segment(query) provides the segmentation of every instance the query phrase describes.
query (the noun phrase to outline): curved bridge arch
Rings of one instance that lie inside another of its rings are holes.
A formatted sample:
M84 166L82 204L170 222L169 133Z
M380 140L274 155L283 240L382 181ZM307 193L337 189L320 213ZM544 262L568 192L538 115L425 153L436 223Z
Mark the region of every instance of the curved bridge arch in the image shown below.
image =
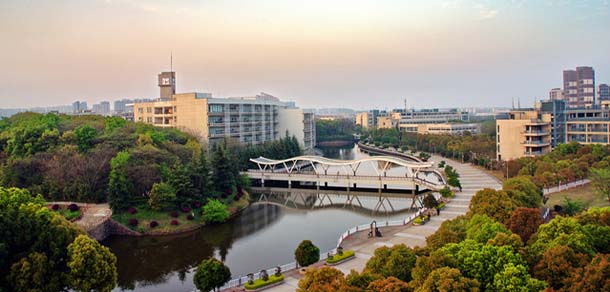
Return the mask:
M354 160L340 160L317 156L299 156L286 159L277 160L261 157L250 159L250 161L257 165L261 172L296 173L302 173L302 168L312 167L314 175L328 175L328 169L332 166L341 168L346 176L358 177L358 170L363 163L371 163L378 177L386 177L386 171L393 165L404 167L406 171L403 177L421 181L424 184L433 184L425 179L429 175L433 175L442 185L446 185L446 181L444 177L434 166L434 162L415 162L392 156L375 156ZM377 166L381 163L382 168L379 171ZM279 165L280 169L276 169Z

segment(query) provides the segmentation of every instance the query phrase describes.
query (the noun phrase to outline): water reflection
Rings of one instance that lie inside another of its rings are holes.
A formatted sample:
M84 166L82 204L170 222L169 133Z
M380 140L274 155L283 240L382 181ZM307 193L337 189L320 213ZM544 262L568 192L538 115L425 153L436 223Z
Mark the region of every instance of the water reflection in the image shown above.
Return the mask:
M381 221L404 219L409 213L404 211L389 213L373 213L367 210L361 211L351 208L310 208L320 199L310 196L304 196L303 207L287 207L280 204L254 204L248 208L239 216L222 225L208 226L193 232L177 235L158 237L136 237L114 236L103 242L118 257L119 284L115 291L127 290L144 291L189 291L195 289L192 280L194 270L201 261L211 256L222 258L230 268L233 276L243 275L293 261L294 250L301 240L306 239L312 240L322 251L334 249L338 236L347 229L355 225L369 223L373 220ZM366 154L360 153L353 148L324 149L325 156L340 159L356 159ZM406 207L411 202L404 199L392 199L396 206ZM363 205L367 206L375 203L375 199L360 197ZM331 199L338 202L339 194L335 194Z

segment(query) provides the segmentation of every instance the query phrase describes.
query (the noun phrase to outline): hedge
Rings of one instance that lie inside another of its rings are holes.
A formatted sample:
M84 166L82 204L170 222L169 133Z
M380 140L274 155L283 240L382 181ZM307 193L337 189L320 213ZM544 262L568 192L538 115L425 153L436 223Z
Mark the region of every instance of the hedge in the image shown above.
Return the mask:
M355 256L355 252L352 250L345 250L342 255L336 254L332 256L327 258L326 262L330 264L333 264L341 261L348 258Z
M283 281L284 280L284 276L283 274L278 276L274 275L270 275L267 281L265 281L261 279L254 280L252 284L247 283L243 286L248 290L254 290Z

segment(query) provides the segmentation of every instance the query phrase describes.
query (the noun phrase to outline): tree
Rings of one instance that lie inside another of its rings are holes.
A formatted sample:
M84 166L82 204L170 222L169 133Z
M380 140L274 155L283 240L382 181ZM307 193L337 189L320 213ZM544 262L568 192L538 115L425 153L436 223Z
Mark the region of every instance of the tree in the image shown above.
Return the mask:
M518 176L506 180L503 184L503 190L508 192L509 195L516 205L520 207L526 207L535 208L539 207L542 203L542 190L540 189L533 183L529 177L525 176Z
M216 147L213 158L212 162L213 168L213 183L215 187L218 192L225 192L231 189L235 184L235 180L236 176L233 169L232 162L226 149L224 145L221 144Z
M311 268L307 269L303 278L299 280L298 287L296 291L301 292L336 291L340 291L341 288L346 286L346 281L342 272L336 269L329 267L322 267L318 268Z
M583 201L579 200L573 200L568 197L564 197L563 204L561 204L563 212L569 216L573 216L580 212L583 208L584 208L585 204Z
M545 282L531 277L528 273L526 267L523 265L516 265L512 263L508 263L503 270L494 276L493 284L491 288L493 291L504 292L510 292L517 291L521 292L540 291L547 287Z
M538 228L543 222L543 220L538 209L534 208L526 208L520 207L515 210L512 214L507 224L509 229L514 233L520 236L523 243L527 243L530 237L536 232Z
M231 277L231 273L229 268L222 262L214 258L208 258L210 259L203 260L197 269L193 279L195 286L201 291L206 291L217 290L225 284Z
M209 195L212 191L211 182L210 167L205 150L198 148L199 153L197 157L193 157L193 162L191 165L191 179L193 182L194 187L204 198L204 195Z
M491 189L484 189L477 192L470 202L470 210L468 214L471 216L474 214L483 214L499 222L503 223L508 221L513 211L516 207L505 191L498 191Z
M427 194L423 201L424 208L425 207L429 209L432 209L438 206L439 203L438 202L433 194L429 193L430 194Z
M350 286L355 287L362 289L366 289L369 285L369 284L374 281L383 278L379 275L364 271L362 273L358 273L357 271L352 269L348 275L346 277L347 284Z
M426 247L432 251L436 250L440 248L449 243L458 243L466 238L466 224L468 221L465 216L459 216L454 219L450 220L444 221L436 232L426 238Z
M558 245L564 245L570 247L576 252L592 255L594 251L593 245L590 236L586 231L583 226L579 224L575 218L557 216L548 223L539 226L537 233L529 240L533 241L528 248L529 254L532 258L532 263L537 263L542 255L549 249Z
M300 266L305 267L310 265L319 261L320 252L319 248L313 244L310 240L303 240L299 245L295 251L295 258L297 262Z
M411 281L411 271L416 263L416 256L414 251L410 248L403 244L399 244L391 247L392 248L382 247L376 249L373 256L368 261L366 265L366 270L375 273L388 277L392 276L404 281Z
M585 266L584 269L576 270L571 277L566 280L567 291L577 292L610 291L610 255L606 254L598 254L592 259L590 263Z
M217 200L209 200L206 205L202 206L203 210L202 216L206 224L214 223L223 223L229 218L230 214L226 205L221 202Z
M411 290L409 286L406 282L400 280L394 277L386 277L388 278L377 280L371 282L368 288L369 291L384 292L410 292Z
M589 168L589 178L592 184L599 194L606 197L610 202L610 168Z
M67 264L70 270L69 274L71 286L77 290L82 291L111 291L116 285L117 281L116 258L107 247L101 245L96 240L91 238L86 235L79 235L68 247L68 256L69 260Z
M433 271L426 279L424 283L415 290L415 292L464 292L471 291L475 292L479 291L479 282L476 280L464 277L458 269L446 267L442 267Z
M26 190L12 188L8 189L0 187L0 291L62 291L68 289L82 289L79 283L92 280L87 276L79 273L78 265L73 265L73 250L83 238L88 239L78 227L67 221L60 215L47 208L41 196L33 196ZM103 275L116 274L116 268L111 259L115 257L106 249L100 248L87 248L87 260L81 259L84 263L100 267L104 271L109 272ZM109 284L114 285L116 278L113 283L108 277L103 277ZM92 277L95 283L101 278ZM101 259L107 261L97 261Z
M551 289L561 290L564 286L568 278L578 269L587 265L589 261L589 257L585 254L573 252L575 251L569 247L562 245L557 245L547 250L543 255L540 261L533 267L533 275L537 278L546 281Z
M424 282L433 271L440 268L448 266L455 266L455 263L450 263L443 253L439 251L434 251L428 256L421 256L417 258L416 264L411 273L412 275L412 281L409 282L412 287L418 287L422 286Z
M503 271L506 265L511 264L516 266L525 264L525 262L518 253L515 252L511 246L497 246L486 244L481 244L468 239L456 244L449 244L437 251L445 254L450 267L459 269L465 277L476 279L482 285L479 287L487 289L493 284L495 275Z
M111 208L116 211L119 210L124 210L129 207L130 187L131 183L127 177L127 165L131 156L127 151L122 151L117 153L115 157L111 159L110 164L111 167L109 176L108 191L108 201Z
M167 175L167 183L172 186L175 191L176 199L181 203L192 201L196 199L195 189L192 182L189 171L183 164L178 161L176 161L171 170Z
M150 194L149 198L148 203L151 209L158 211L171 209L174 205L176 197L176 193L174 189L171 185L167 183L162 182L160 183L155 183L152 188Z
M91 149L93 140L96 136L97 135L97 131L92 127L88 125L84 125L84 126L79 127L74 130L74 133L76 137L78 148L80 152L85 152Z
M495 221L485 215L475 214L468 222L466 226L466 238L473 240L479 243L486 243L495 237L497 233L501 233L510 234L510 233L502 224Z

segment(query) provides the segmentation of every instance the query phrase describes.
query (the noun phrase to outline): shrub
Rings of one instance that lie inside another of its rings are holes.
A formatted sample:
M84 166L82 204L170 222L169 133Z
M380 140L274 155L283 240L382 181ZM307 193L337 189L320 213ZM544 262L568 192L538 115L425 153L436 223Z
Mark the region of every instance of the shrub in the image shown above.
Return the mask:
M160 224L156 221L151 221L149 225L151 227L149 228L154 228L158 226Z
M135 214L137 213L137 209L133 207L129 207L131 208L128 208L128 213L131 214Z
M244 285L245 289L250 290L254 290L270 285L281 282L284 280L284 275L278 275L280 276L275 275L271 275L266 281L262 279L260 279L254 280L252 284L247 283Z
M303 240L299 245L295 251L295 258L298 264L303 267L308 266L318 261L320 256L320 251L318 247L313 244L310 240Z
M73 203L69 205L68 208L70 211L74 212L79 210L79 209L78 205L77 205Z
M176 218L180 215L179 214L177 211L172 211L170 214L171 217Z
M229 212L226 205L221 202L217 200L210 200L203 208L203 218L205 223L221 223L226 221L229 217Z
M418 217L414 219L413 224L415 225L419 225L423 224L423 221L421 217Z
M186 218L188 220L193 220L194 218L195 217L191 214L188 214Z
M59 205L57 204L53 204L51 207L52 210L55 211L59 210Z
M175 220L171 220L170 224L173 225L179 225L179 221L174 219Z
M174 188L170 185L166 183L155 183L152 187L149 197L148 203L151 209L158 211L170 209L176 197L176 192Z
M445 198L452 197L453 193L450 189L449 187L443 187L439 192L443 198Z
M337 254L330 257L326 260L327 263L332 264L337 263L348 258L354 257L355 256L355 252L352 250L347 250L343 251L343 254Z
M197 209L201 208L202 204L200 201L195 201L192 206L193 206L193 208Z
M128 221L128 225L134 227L138 225L139 223L138 219L134 218L130 218Z
M187 206L182 206L180 210L184 213L187 213L191 211L191 208Z

